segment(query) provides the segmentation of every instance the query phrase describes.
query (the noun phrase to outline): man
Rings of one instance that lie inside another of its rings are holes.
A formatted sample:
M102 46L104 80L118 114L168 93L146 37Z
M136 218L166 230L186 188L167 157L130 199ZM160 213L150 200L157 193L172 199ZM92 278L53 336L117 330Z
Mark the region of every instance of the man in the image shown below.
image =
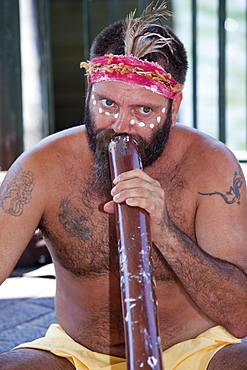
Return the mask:
M236 158L223 144L195 130L176 123L187 66L187 60L183 45L168 27L152 23L161 15L165 15L163 2L158 8L140 18L134 19L132 14L126 21L120 21L103 30L92 44L90 62L81 64L87 69L89 88L86 104L85 127L76 127L51 136L21 156L10 169L1 188L0 209L0 241L1 281L7 278L37 226L41 229L54 261L57 282L56 301L56 313L60 326L52 326L45 338L0 355L0 369L125 369L125 349L120 296L117 245L114 217L114 203L126 202L130 207L139 206L149 212L152 234L152 249L158 302L159 326L165 369L247 369L247 346L239 339L247 335L247 291L246 192L244 176ZM113 188L110 180L106 145L113 133L131 133L139 142L144 171L136 170L123 173L113 181Z

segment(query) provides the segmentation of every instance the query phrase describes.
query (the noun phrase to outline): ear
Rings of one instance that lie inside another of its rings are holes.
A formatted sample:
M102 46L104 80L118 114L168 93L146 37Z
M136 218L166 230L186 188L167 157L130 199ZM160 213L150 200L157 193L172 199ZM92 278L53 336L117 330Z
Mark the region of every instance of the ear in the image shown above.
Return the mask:
M172 126L174 126L175 125L177 121L177 117L181 102L183 98L183 96L181 92L173 99L172 106Z

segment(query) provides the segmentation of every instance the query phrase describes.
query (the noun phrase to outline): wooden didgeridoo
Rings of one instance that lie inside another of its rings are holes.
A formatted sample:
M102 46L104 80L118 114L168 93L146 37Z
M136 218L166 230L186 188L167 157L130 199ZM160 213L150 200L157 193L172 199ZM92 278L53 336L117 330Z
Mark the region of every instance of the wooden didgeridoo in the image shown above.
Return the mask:
M138 207L130 207L125 202L120 204L115 204L116 227L117 231L120 274L120 283L125 337L127 370L148 369L163 370L161 355L160 340L158 331L157 306L151 260L151 244L149 220L149 216L146 211ZM122 134L111 139L108 148L111 176L112 180L120 174L127 171L134 169L142 168L141 162L136 141L130 136L126 134Z

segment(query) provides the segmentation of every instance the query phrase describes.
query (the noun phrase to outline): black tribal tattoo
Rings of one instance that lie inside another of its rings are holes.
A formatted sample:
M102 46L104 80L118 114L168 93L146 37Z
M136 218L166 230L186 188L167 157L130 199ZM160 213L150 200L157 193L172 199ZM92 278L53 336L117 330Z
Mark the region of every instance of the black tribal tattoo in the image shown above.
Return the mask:
M72 210L70 205L70 201L67 197L62 200L62 201L59 208L60 210L58 217L59 215L59 220L60 222L63 226L69 236L78 238L80 240L85 241L90 240L91 236L91 234L90 229L84 226L84 225L87 220L86 218L81 215L77 215L75 211Z
M19 169L11 179L6 181L2 186L0 196L0 207L7 213L13 216L18 216L22 215L24 207L27 204L31 201L31 194L35 184L34 176L31 171L23 171L19 166Z
M240 204L240 196L241 196L240 192L240 188L241 188L243 183L242 180L242 176L241 172L239 172L235 171L234 174L233 180L233 184L225 194L222 193L217 191L210 193L204 193L198 192L198 194L202 195L206 195L210 196L215 195L219 195L224 199L225 203L230 204L231 204L235 203Z

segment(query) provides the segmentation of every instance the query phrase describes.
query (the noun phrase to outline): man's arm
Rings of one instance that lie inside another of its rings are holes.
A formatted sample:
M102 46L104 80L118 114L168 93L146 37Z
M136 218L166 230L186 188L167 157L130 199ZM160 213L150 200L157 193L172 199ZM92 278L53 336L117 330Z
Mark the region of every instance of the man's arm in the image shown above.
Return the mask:
M213 321L224 326L237 337L247 336L247 279L246 275L247 269L247 221L246 188L243 174L237 162L229 164L229 168L223 164L209 175L209 179L200 185L197 210L195 220L196 244L177 228L174 224L170 223L169 230L169 246L174 250L177 246L181 253L176 262L170 253L166 254L167 246L164 250L165 257L175 271L182 282L184 287L201 310ZM179 265L182 261L186 253L186 265L181 269Z
M219 174L218 168L209 175L208 181L199 182L198 186L196 193L203 192L207 193L211 190L205 190L199 184L211 184L213 188L212 192L217 191L223 193L229 189L233 181L233 175L237 169L242 175L241 196L240 202L226 203L221 195L212 196L198 194L198 203L195 218L195 226L196 242L180 230L171 220L166 211L165 202L165 196L161 188L155 180L151 179L144 173L135 170L121 175L114 181L116 185L112 192L115 202L125 201L131 206L139 206L149 211L151 222L153 240L170 266L179 278L185 289L203 313L216 323L224 326L235 336L242 337L247 335L247 251L246 235L247 231L246 190L244 178L236 160L232 160ZM109 203L105 209L109 209Z
M247 277L245 272L241 267L223 259L217 258L206 252L197 244L190 239L187 235L182 232L170 221L169 231L166 234L166 241L165 246L158 246L166 260L178 277L186 291L204 314L217 324L224 326L234 335L241 338L247 335Z
M10 168L0 188L0 283L2 283L9 275L13 269L22 253L31 239L42 215L46 198L45 193L42 189L36 174L35 167L29 159L24 155Z

